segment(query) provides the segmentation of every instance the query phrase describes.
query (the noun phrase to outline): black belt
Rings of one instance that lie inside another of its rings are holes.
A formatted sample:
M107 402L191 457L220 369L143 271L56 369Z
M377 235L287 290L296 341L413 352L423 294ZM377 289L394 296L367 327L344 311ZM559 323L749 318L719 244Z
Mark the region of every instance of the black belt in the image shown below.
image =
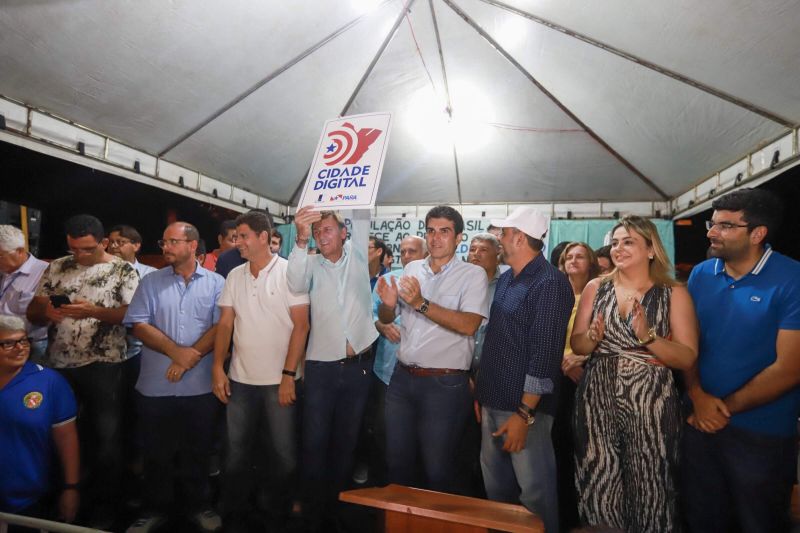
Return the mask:
M373 358L373 353L371 349L368 349L361 353L341 359L332 362L337 363L346 364L359 362L363 361L367 361Z

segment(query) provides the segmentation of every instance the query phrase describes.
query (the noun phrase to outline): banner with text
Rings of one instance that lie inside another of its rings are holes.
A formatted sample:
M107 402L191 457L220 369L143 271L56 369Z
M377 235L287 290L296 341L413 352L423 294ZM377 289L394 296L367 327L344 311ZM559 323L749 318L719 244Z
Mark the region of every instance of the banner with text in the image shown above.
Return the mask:
M324 126L298 207L312 205L322 209L366 209L374 207L389 139L391 120L391 113L372 113L345 117L327 121Z

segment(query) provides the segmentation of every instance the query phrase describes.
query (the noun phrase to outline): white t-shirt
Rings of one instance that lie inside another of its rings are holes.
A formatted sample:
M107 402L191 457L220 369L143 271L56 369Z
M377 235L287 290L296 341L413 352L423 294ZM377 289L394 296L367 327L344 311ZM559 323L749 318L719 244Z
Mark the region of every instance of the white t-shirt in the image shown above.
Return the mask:
M293 325L290 315L290 307L309 304L308 294L296 294L289 291L286 279L288 261L274 254L272 261L260 271L257 279L251 274L249 262L234 268L227 277L223 291L218 303L219 307L232 307L235 313L233 340L234 346L229 375L236 382L252 385L275 385L280 383Z

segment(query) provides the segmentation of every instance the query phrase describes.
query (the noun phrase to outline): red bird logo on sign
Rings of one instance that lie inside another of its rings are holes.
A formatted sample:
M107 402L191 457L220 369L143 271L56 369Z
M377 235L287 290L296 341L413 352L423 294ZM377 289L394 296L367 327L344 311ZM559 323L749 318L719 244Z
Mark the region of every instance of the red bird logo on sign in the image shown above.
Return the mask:
M357 131L351 123L345 122L341 129L330 132L327 136L331 138L331 143L326 148L326 153L322 156L326 166L332 166L340 163L348 165L357 163L368 149L377 139L381 135L382 131L374 128L363 128Z

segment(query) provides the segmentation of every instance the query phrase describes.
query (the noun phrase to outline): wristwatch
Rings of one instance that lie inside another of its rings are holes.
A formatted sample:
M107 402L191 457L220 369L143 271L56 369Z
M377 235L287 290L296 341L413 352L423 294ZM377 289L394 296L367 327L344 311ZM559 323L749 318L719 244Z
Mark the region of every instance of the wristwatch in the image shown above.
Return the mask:
M422 314L426 314L429 308L430 302L427 298L423 298L423 303L415 310L418 312Z
M515 414L516 414L520 417L525 421L526 425L530 426L534 424L535 420L535 415L531 413L527 413L521 409L518 409Z
M656 340L657 336L655 327L651 327L648 331L646 339L637 339L642 347L650 344Z

